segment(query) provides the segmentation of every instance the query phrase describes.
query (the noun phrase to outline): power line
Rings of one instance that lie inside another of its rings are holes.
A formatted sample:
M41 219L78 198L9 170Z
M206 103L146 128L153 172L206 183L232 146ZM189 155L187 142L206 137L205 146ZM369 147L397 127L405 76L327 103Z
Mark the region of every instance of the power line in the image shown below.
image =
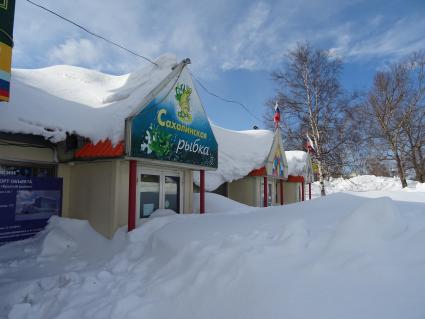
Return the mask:
M73 25L87 33L119 48L128 52L149 62L157 66L159 65L150 59L138 53L100 35L93 32L85 27L84 27L72 20L63 16L56 12L30 0L24 0L29 3L47 12L52 14L61 19ZM191 74L192 76L205 92L225 102L239 105L250 115L254 118L261 123L263 121L249 110L246 105L238 101L232 99L228 99L220 96L216 94L211 91L192 73Z
M191 74L192 76L195 80L201 87L207 93L225 102L239 105L240 106L250 115L254 118L261 123L263 121L255 115L255 114L250 111L246 105L238 101L230 99L225 98L218 95L212 92L207 88L205 86L192 72Z
M59 18L68 22L79 28L85 32L90 34L91 35L106 41L106 42L115 46L147 61L157 66L159 65L157 64L150 59L138 53L119 44L100 35L95 33L75 22L49 9L41 5L30 0L26 0L27 2L48 12L58 17Z

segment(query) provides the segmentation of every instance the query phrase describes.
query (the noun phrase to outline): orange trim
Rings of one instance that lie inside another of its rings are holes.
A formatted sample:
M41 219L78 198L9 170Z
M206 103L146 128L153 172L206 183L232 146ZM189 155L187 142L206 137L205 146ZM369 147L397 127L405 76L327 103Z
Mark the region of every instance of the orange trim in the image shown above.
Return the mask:
M267 176L267 172L265 166L262 167L257 169L252 170L248 175L251 176Z
M124 142L122 141L116 144L117 145L112 145L111 141L108 139L106 140L97 142L96 144L89 142L85 144L82 148L75 152L75 158L103 158L120 157L124 155Z
M295 176L289 175L287 181L288 182L293 182L304 183L304 177L302 176Z

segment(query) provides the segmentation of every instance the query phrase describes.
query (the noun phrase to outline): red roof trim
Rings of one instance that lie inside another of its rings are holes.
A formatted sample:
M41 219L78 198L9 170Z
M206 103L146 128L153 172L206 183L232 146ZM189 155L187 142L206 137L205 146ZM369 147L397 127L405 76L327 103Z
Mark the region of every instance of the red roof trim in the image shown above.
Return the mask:
M262 167L257 169L252 170L248 175L251 176L267 176L267 172L265 166Z
M303 183L304 181L304 177L302 176L297 176L289 175L287 181L288 182L294 182Z
M117 145L112 145L111 141L109 139L97 142L96 144L89 142L85 144L82 148L75 152L75 158L81 158L85 159L90 158L90 159L95 158L109 158L120 157L124 155L124 142L122 141L116 144Z

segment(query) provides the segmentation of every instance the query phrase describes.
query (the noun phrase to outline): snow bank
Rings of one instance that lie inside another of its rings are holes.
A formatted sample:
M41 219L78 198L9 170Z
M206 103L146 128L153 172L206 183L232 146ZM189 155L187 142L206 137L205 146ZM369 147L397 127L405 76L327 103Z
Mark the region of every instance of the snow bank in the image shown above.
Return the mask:
M360 253L375 249L386 242L396 239L399 236L406 230L406 224L393 201L387 197L377 198L366 202L357 208L338 225L334 233L335 235L330 243L331 249L335 254L335 251L346 251Z
M172 216L176 214L176 212L170 209L156 209L149 217L149 218L164 217L168 216Z
M54 142L64 140L67 132L75 132L96 141L108 138L114 143L124 139L124 119L136 108L140 106L144 99L171 71L171 67L176 64L176 57L169 55L163 55L156 60L157 66L150 64L139 70L129 74L120 76L114 76L83 68L63 65L34 70L12 69L11 94L10 102L3 105L0 109L0 130L4 132L33 134L42 136Z
M37 239L20 243L22 250L13 257L1 259L0 317L26 319L58 319L79 318L83 319L188 318L210 319L221 318L260 318L375 319L424 318L425 270L425 203L400 202L385 198L376 200L339 193L315 200L279 207L255 208L242 214L198 214L174 215L148 219L125 237L125 245L91 268L72 269L40 276L34 272L24 278L19 276L14 277L9 266L19 259L31 263L23 251ZM69 236L76 245L80 227L67 228L67 237L57 240L67 242ZM102 257L106 247L92 247L90 258ZM207 193L207 203L211 208L219 202L219 197ZM15 249L12 243L1 248L0 257ZM55 257L68 263L75 254L59 254ZM16 264L15 269L25 273L24 264ZM60 225L52 225L49 231L60 230ZM234 210L228 201L222 206Z
M9 272L9 277L0 279L0 283L3 281L7 282L17 278L21 279L36 275L43 276L67 270L78 270L99 262L110 257L123 243L123 237L118 233L114 242L108 240L94 230L87 221L51 216L45 229L32 238L7 244L0 247L0 273L5 272ZM7 262L12 259L16 260L13 263Z
M239 213L248 212L256 208L238 202L223 196L217 194L205 192L205 207L206 213L224 213L222 212L231 213ZM199 193L195 193L193 197L193 207L195 212L199 212L200 198Z
M398 177L383 177L371 175L361 175L349 179L339 178L332 178L328 181L325 181L326 194L332 194L338 192L349 192L360 196L376 198L376 197L389 196L394 199L408 201L418 201L425 202L425 184L422 184L415 181L407 180L408 187L403 189L400 181ZM314 182L312 188L313 197L320 197L320 187L319 182ZM422 193L422 196L417 196L417 192ZM410 197L409 193L413 193Z
M211 124L211 126L219 146L218 161L218 167L216 171L206 171L205 176L205 186L207 191L213 191L223 183L239 179L247 175L253 170L262 167L266 160L273 142L274 133L267 130L258 130L236 131L228 130ZM194 172L194 183L199 186L199 172Z

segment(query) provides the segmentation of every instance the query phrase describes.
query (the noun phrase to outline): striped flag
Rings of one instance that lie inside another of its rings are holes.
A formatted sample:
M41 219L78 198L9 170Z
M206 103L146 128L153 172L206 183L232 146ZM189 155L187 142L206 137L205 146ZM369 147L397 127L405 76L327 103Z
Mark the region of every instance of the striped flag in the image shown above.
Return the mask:
M276 100L275 107L275 112L274 117L273 119L275 124L275 128L278 128L280 125L280 110L278 104L278 103Z
M10 93L11 67L12 56L13 38L14 10L15 12L15 0L0 0L0 101L9 101Z
M307 150L307 152L311 154L315 154L315 148L313 142L310 137L308 133L306 135L306 141L305 146Z

